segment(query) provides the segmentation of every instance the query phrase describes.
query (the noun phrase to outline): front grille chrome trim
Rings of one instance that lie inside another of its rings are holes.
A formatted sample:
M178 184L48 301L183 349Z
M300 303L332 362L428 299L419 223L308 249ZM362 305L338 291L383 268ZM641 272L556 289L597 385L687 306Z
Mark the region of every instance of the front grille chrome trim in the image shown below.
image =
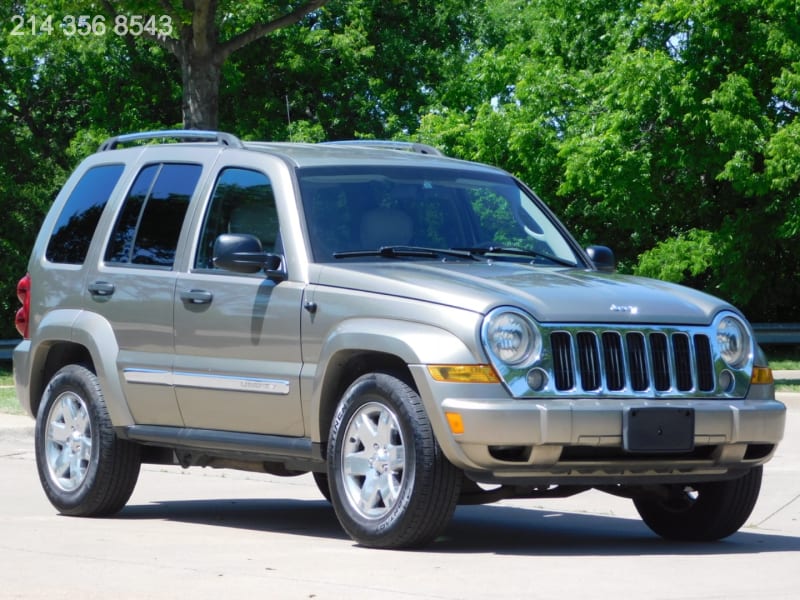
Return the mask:
M498 364L501 376L509 389L513 389L516 397L597 398L642 398L665 399L722 398L736 399L745 397L749 388L752 359L740 369L733 369L722 361L716 337L717 318L710 327L612 324L538 324L543 341L541 358L534 366L552 374L545 387L535 390L529 389L525 383L528 370L517 370ZM724 371L734 373L734 386L719 385L720 374Z

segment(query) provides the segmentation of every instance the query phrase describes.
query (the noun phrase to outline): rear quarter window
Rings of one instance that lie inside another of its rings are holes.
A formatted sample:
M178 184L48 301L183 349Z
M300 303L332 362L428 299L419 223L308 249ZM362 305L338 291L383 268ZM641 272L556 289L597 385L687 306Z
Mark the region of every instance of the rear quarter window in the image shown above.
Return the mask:
M59 216L50 239L45 255L47 260L55 263L80 264L84 262L100 217L124 169L124 165L117 164L92 167L81 178L69 196Z

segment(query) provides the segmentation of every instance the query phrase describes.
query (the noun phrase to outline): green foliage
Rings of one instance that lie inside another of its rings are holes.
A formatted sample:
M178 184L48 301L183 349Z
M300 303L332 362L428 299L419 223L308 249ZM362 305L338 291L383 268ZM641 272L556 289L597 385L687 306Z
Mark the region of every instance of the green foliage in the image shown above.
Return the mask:
M17 280L25 273L28 254L45 212L73 167L110 134L180 126L183 82L177 58L145 35L121 37L112 31L115 15L169 15L176 28L171 39L177 39L181 28L191 26L192 13L178 0L19 0L0 6L0 141L7 150L0 158L0 192L6 217L0 224L0 247L5 259L0 267L0 338L16 337L12 319L18 305L15 292ZM421 107L429 100L430 86L447 78L452 65L460 63L466 44L468 27L478 13L467 0L359 1L332 1L296 26L283 28L233 54L223 67L220 126L247 139L289 139L312 142L330 139L408 135L417 128ZM303 4L299 1L279 2L221 0L216 4L215 23L220 41L226 41L247 30L253 23L267 21ZM65 15L105 16L106 33L66 36L58 24ZM54 31L12 35L12 14L40 19L53 14Z
M655 247L643 253L639 258L638 264L634 270L635 274L677 283L689 281L697 281L713 266L718 249L714 243L714 237L712 232L701 230L691 230L673 238L659 242Z
M452 155L500 165L532 185L583 243L604 243L615 248L621 269L698 286L739 304L753 320L800 321L800 260L796 251L800 234L800 17L794 2L782 0L573 0L494 0L486 3L463 0L332 0L294 26L282 28L231 55L222 68L219 126L247 138L310 141L364 137L409 139L432 143ZM0 224L0 338L13 336L14 291L44 212L75 163L94 150L107 135L181 124L183 83L179 61L151 38L118 36L10 35L12 14L170 14L177 29L191 26L192 13L181 0L14 0L0 5L0 142L7 150L0 158L0 192L6 217ZM302 1L218 0L214 23L219 40L226 40L301 5Z
M288 130L290 141L297 142L316 143L326 141L326 136L321 124L305 120L290 122Z
M174 98L180 87L169 82L174 81L170 64L162 51L143 40L131 41L115 35L66 36L57 26L63 15L100 14L96 5L58 0L20 2L0 7L0 56L0 143L6 150L0 157L0 196L5 217L0 223L0 246L4 259L0 265L0 339L18 336L13 325L13 316L18 306L15 290L17 282L25 273L29 253L43 217L62 184L76 163L90 153L107 134L154 127L162 123L179 123L181 113ZM21 35L12 35L12 14L24 14L27 18L34 17L38 23L53 14L53 32L23 29Z
M295 122L304 121L315 128L314 140L321 131L325 140L400 137L415 132L419 124L420 113L429 100L431 88L447 78L451 64L462 60L465 39L475 14L466 0L356 1L333 0L306 18L301 26L284 28L254 43L231 56L224 70L220 116L221 127L236 131L245 131L262 139L296 139Z
M505 0L493 3L470 58L453 82L435 92L436 101L421 122L422 137L462 157L489 160L514 172L537 189L583 243L604 243L615 248L622 270L650 274L702 288L739 304L754 320L800 320L800 290L795 282L800 260L795 250L800 232L800 140L797 118L800 105L800 15L793 4L778 0L648 0L644 2L579 0L567 4L553 0Z

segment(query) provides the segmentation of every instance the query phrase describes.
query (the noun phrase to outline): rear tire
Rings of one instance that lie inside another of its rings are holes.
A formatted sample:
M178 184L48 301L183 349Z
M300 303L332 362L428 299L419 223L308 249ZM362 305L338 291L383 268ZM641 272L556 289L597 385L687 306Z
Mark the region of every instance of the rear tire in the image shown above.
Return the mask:
M750 470L744 476L734 480L700 483L689 486L678 485L670 486L668 495L663 497L648 496L634 499L634 505L647 526L660 536L670 540L691 541L714 541L730 536L741 528L750 516L758 497L762 478L762 467L758 466Z
M58 371L46 387L38 413L35 431L35 449L38 472L42 486L49 500L64 515L93 517L110 515L122 509L132 493L138 478L141 462L139 445L118 439L114 432L97 376L83 365L68 365Z
M436 440L419 395L403 381L388 374L374 373L361 376L346 391L336 411L329 439L328 459L331 499L339 521L347 533L361 545L382 548L407 548L425 545L437 537L449 523L459 496L462 474L444 456Z

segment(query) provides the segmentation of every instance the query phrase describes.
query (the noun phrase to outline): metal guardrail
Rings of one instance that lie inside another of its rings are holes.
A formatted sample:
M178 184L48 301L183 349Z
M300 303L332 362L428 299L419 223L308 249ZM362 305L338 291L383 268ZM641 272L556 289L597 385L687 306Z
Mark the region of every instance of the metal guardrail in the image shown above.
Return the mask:
M753 325L757 340L759 344L785 345L800 345L800 323L758 323ZM20 340L14 339L12 340L0 340L0 361L10 361L12 358L13 351Z
M790 345L800 344L800 323L763 323L752 325L759 344Z
M0 340L0 361L10 361L12 357L13 350L20 341L18 338L13 340Z

